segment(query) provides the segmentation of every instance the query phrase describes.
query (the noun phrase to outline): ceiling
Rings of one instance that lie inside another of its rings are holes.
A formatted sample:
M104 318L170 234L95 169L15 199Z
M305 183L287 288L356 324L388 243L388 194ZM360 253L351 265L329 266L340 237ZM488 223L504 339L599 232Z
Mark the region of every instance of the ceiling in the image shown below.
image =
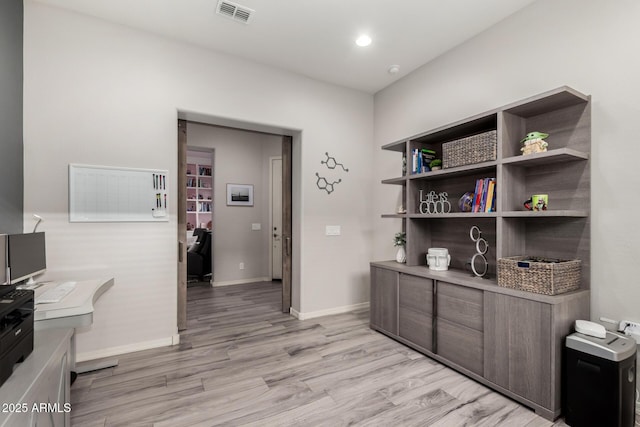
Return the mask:
M232 0L232 2L254 10L247 25L215 13L218 0L35 0L41 3L68 9L200 46L284 69L323 81L371 93L375 93L429 61L469 39L536 0L257 0ZM356 46L355 39L362 33L368 33L373 40L371 45L364 48ZM395 74L387 73L391 65L398 65L401 70Z

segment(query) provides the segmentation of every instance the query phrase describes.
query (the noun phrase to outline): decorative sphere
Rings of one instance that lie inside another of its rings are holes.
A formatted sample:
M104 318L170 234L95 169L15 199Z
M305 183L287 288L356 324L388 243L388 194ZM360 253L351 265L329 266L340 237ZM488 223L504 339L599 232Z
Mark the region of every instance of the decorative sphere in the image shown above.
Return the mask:
M465 192L459 200L458 206L461 212L471 212L474 197L474 193L472 192Z

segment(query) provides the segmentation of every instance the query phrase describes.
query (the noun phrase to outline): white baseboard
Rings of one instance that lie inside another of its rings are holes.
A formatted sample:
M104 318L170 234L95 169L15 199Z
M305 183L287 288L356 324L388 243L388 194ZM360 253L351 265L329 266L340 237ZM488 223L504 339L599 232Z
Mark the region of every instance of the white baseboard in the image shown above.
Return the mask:
M365 308L369 306L369 302L360 303L346 306L337 307L329 309L310 312L300 312L292 308L290 310L290 314L300 320L303 320L320 317L331 315L346 313L360 309Z
M81 362L98 359L110 357L133 352L168 346L176 345L180 342L180 338L179 334L175 334L175 335L156 340L142 342L121 346L108 348L94 351L79 353L76 354L76 362Z
M256 278L242 279L237 280L225 281L215 281L211 283L211 287L217 287L234 285L251 283L260 282L270 282L273 280L268 277L260 277Z

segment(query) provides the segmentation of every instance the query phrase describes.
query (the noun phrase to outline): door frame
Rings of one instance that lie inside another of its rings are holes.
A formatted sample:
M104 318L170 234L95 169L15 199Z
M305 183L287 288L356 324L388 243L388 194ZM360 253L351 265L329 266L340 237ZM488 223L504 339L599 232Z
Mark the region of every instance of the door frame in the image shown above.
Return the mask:
M300 195L294 200L293 186L294 162L294 155L296 155L296 173L300 174L300 147L302 130L291 128L276 127L253 122L249 122L226 118L190 111L178 111L178 148L181 140L180 122L184 123L185 152L184 157L184 169L185 173L181 173L180 162L178 160L178 184L184 179L183 186L178 185L178 206L182 206L186 201L186 168L187 122L194 122L232 128L244 131L252 131L281 136L282 140L283 162L283 211L287 216L283 220L283 230L287 226L287 239L283 245L282 312L289 313L292 306L292 296L294 291L293 282L295 276L299 282L299 265L294 264L294 248L301 249L295 240L300 236L300 222L298 218L295 229L293 222L294 204L300 210ZM180 223L181 210L178 209L178 231L177 229L178 253L176 261L184 260L184 275L178 270L177 320L178 330L186 329L186 243L186 211L185 209L183 223ZM299 262L300 257L296 255L295 259ZM294 139L297 146L294 150ZM181 187L184 192L181 198ZM181 285L181 277L185 278Z
M273 164L274 160L279 160L282 162L282 156L269 156L269 175L270 179L269 190L269 213L270 239L274 238L273 237L273 192L274 188L273 183L273 171L274 169ZM269 277L273 278L274 274L273 269L273 241L272 239L269 248L269 260L270 258ZM278 231L281 232L281 230Z
M293 173L292 168L293 138L284 134L282 137L282 252L282 313L289 313L292 305L292 284L293 268L292 259L293 255L292 228L293 227L292 220L293 205L292 190L292 177Z
M177 186L178 192L177 201L177 235L178 249L177 259L178 263L177 274L177 327L179 331L187 328L186 294L187 286L187 258L186 235L186 224L187 220L186 207L187 191L186 187L187 137L187 121L178 119L178 167Z

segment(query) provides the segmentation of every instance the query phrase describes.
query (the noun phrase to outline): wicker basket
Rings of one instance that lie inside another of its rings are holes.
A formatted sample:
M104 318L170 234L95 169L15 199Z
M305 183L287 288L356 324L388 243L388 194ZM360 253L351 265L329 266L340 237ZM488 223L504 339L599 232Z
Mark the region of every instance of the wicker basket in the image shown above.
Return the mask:
M580 284L581 274L581 260L553 261L538 257L515 256L502 258L497 260L498 280L498 285L504 287L548 295L555 295L578 289Z
M497 154L497 131L494 130L444 143L442 147L443 156L442 154L443 168L449 168L488 161L496 160Z

